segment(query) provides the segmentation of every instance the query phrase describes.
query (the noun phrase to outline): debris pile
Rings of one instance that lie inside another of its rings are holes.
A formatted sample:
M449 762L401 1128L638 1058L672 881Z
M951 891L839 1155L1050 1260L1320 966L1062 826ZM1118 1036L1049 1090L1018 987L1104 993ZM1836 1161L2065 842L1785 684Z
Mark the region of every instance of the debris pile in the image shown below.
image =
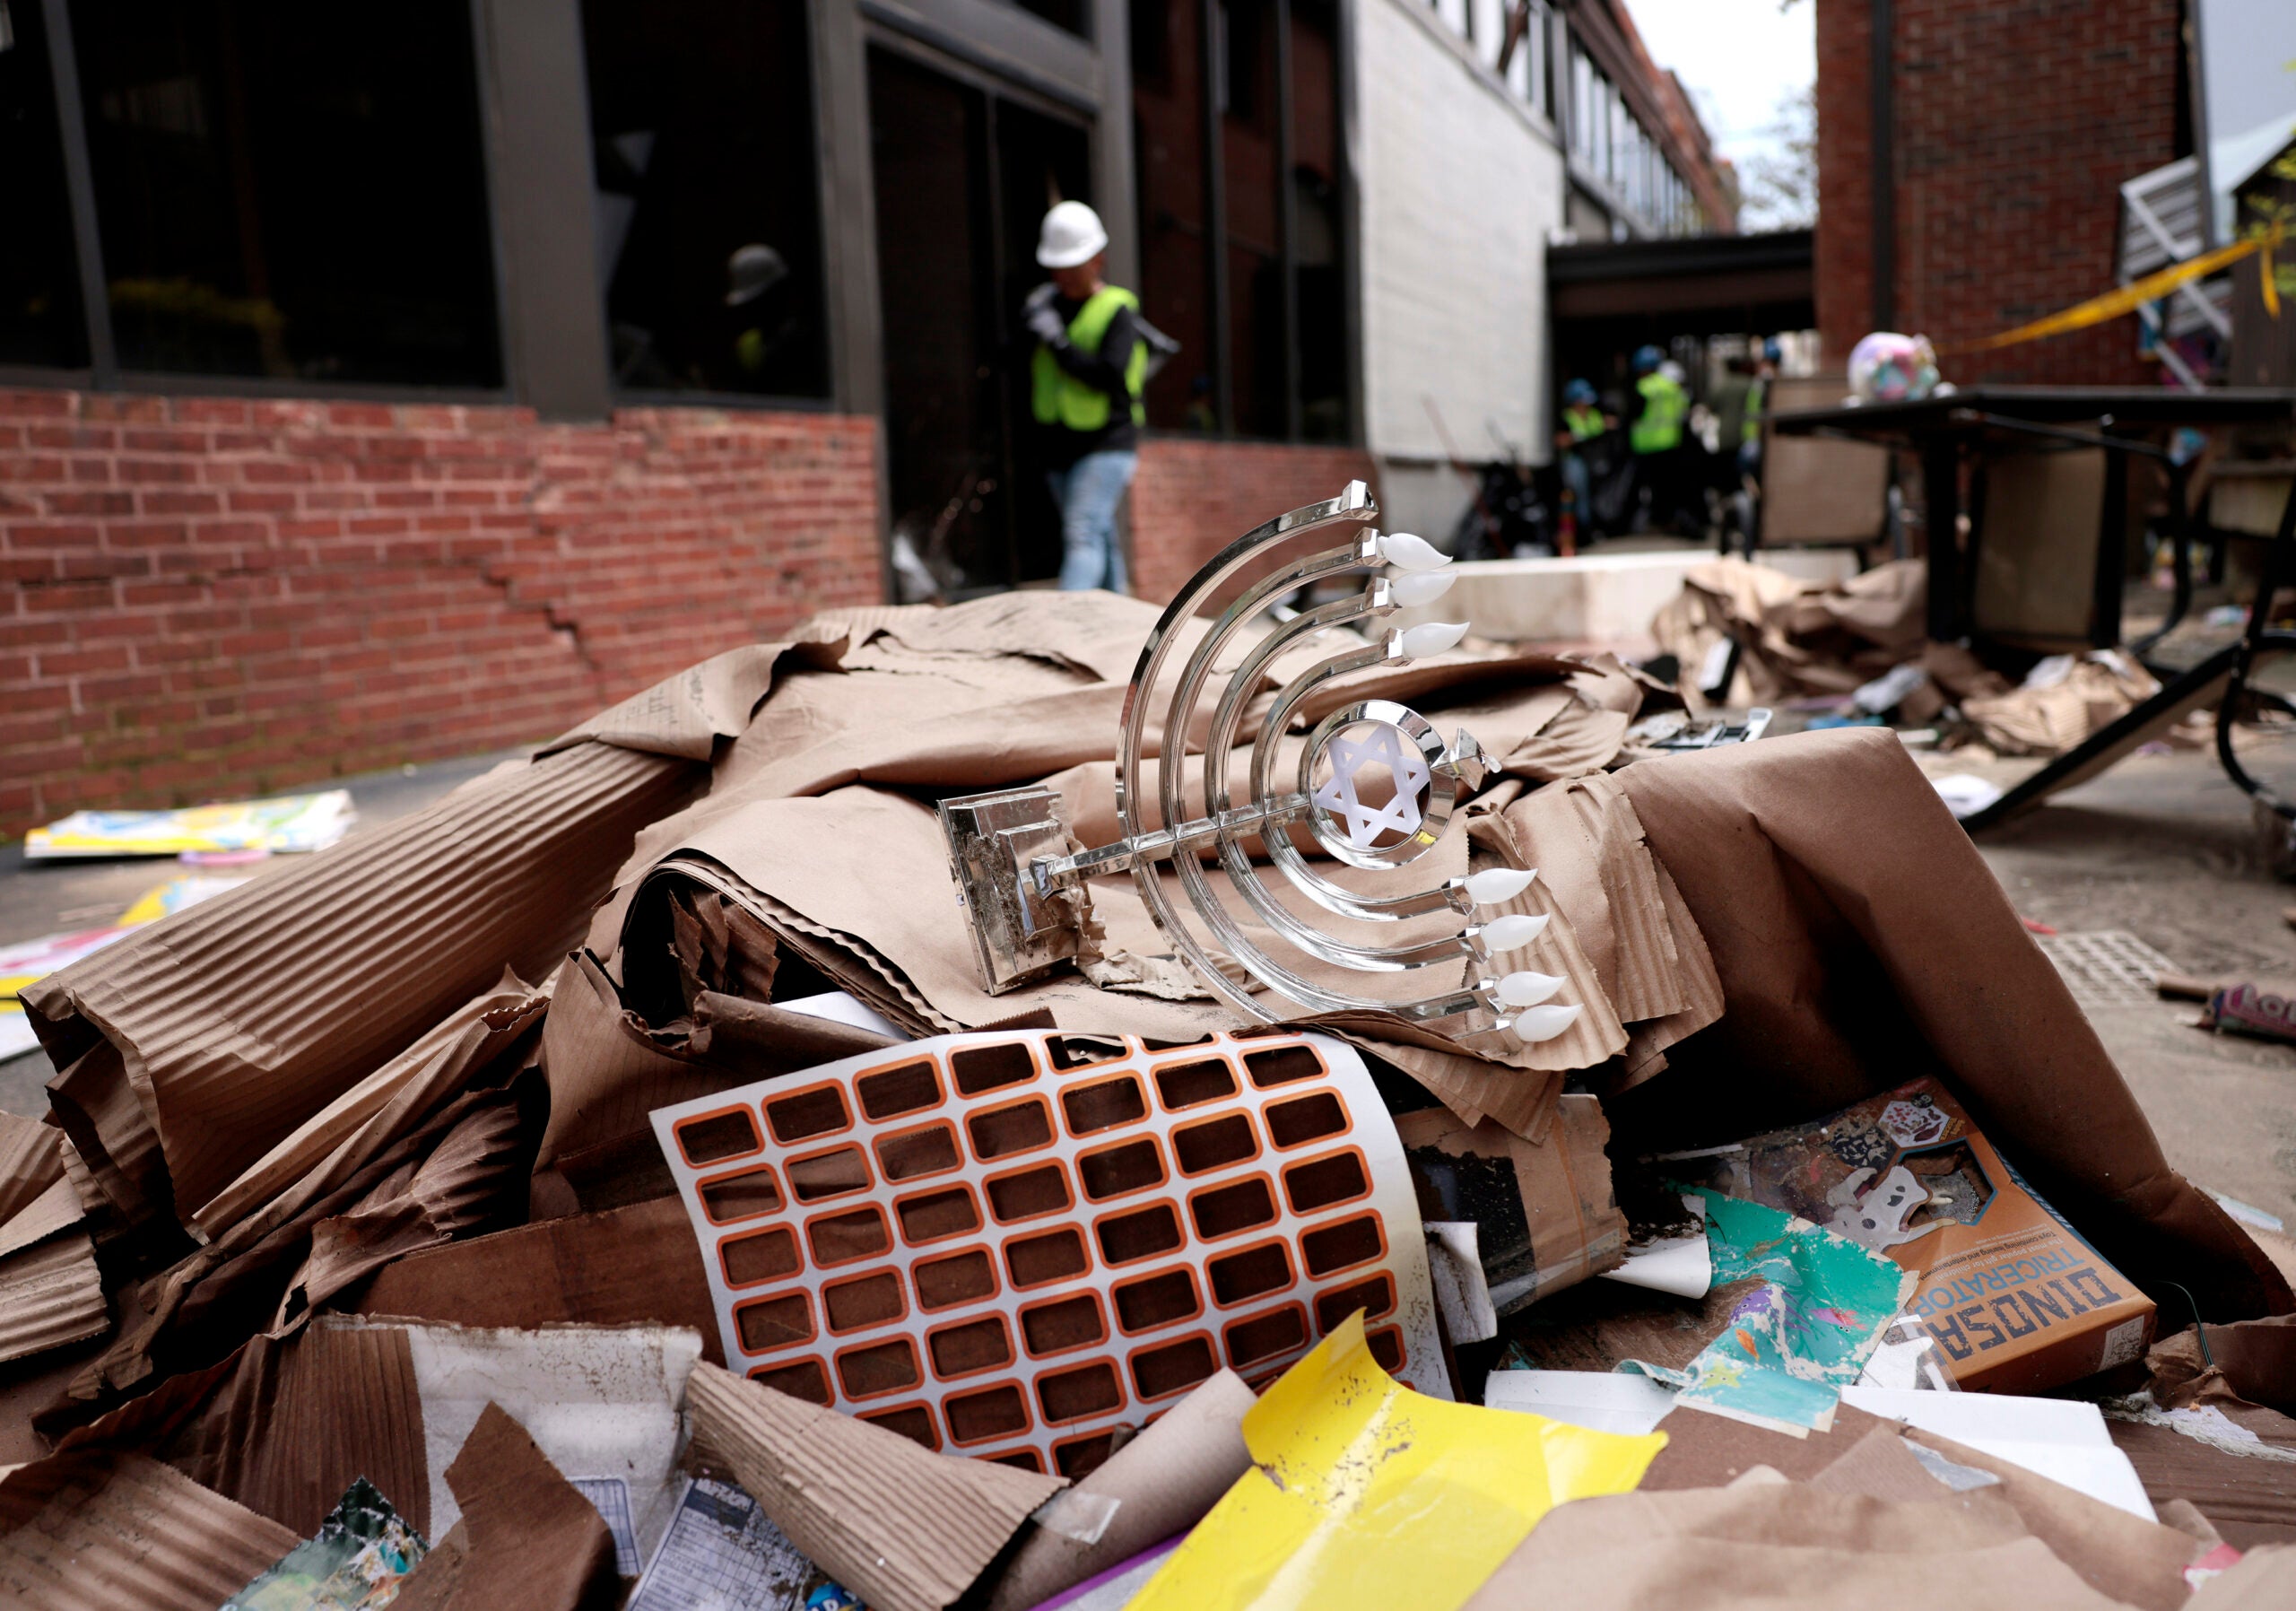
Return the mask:
M2051 1606L2261 1606L2296 1582L2288 1282L2235 1222L2174 1172L2066 988L1896 739L1852 729L1635 761L1628 730L1676 698L1617 662L1467 643L1362 660L1288 706L1319 655L1220 657L1235 692L1209 725L1147 723L1144 787L1126 787L1117 740L1143 639L1209 630L1114 597L1016 594L956 606L843 611L696 666L431 806L117 937L19 990L55 1072L48 1113L0 1123L0 1604L100 1607L944 1607L1786 1603L1924 1595L1961 1572ZM1412 858L1445 899L1392 916L1389 945L1470 930L1520 971L1458 988L1535 1031L1467 1036L1403 1000L1292 1012L1248 962L1282 945L1305 906L1244 910L1210 980L1175 954L1166 911L1219 857L1290 866L1370 898L1325 840L1264 806L1247 844L1189 837L1236 802L1157 771L1213 736L1309 780L1318 733L1408 701L1459 789L1448 832L1414 822ZM1047 884L1077 944L1031 981L992 989L935 806L955 796L1042 789L1068 853L1162 832L1156 860ZM1918 652L1918 573L1882 572L1826 599L1700 595L1760 623L1745 675L1847 693ZM1864 645L1829 672L1818 640Z
M1892 561L1841 582L1812 581L1733 557L1701 564L1688 572L1683 593L1661 610L1651 629L1662 650L1678 662L1682 695L1697 709L1779 705L1800 713L1811 727L1884 724L1935 729L1932 741L1947 751L1974 745L2003 756L2055 756L2074 747L2160 692L2158 678L2120 649L2018 657L2016 679L1985 663L1964 644L1931 642L1925 631L1926 564L1920 560Z

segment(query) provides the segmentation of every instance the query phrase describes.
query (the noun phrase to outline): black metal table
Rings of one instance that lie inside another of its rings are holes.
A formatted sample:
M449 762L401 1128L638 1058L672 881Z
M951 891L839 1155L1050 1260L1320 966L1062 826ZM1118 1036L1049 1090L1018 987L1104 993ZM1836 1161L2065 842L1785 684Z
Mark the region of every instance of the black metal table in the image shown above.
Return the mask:
M2187 506L2185 470L2154 438L2179 427L2277 426L2296 436L2296 389L2231 388L2198 393L2145 388L1978 387L1918 401L1780 413L1770 427L1781 435L1828 436L1867 441L1915 453L1920 461L1929 567L1926 589L1928 636L1952 643L1970 635L1974 553L1963 553L1959 536L1962 471L1992 444L2050 440L2103 448L2113 456L2095 570L2092 630L2100 648L2118 645L2126 478L2119 458L2132 453L2157 458L2170 474L2176 589L2169 618L2161 629L2132 647L2140 656L2181 618L2190 600L2193 513ZM2106 769L2151 731L2214 699L2218 710L2217 748L2223 769L2238 786L2296 821L2296 801L2283 800L2244 771L2234 754L2231 734L2247 691L2247 677L2259 653L2296 651L2296 633L2272 631L2267 623L2273 593L2285 578L2296 523L2296 487L2292 487L2266 553L2257 591L2240 639L2183 672L2166 671L2161 691L1962 822L1974 832Z

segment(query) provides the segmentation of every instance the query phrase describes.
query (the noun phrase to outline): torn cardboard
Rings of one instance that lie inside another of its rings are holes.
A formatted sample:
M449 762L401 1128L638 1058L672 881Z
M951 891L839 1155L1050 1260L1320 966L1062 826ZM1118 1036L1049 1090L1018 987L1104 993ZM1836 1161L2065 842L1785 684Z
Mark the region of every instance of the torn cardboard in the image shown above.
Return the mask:
M1686 1611L1752 1604L1805 1611L1832 1611L1836 1607L1923 1604L1935 1597L1940 1581L1981 1584L1987 1598L2051 1611L2118 1611L2121 1602L2092 1589L2025 1528L2013 1510L1989 1489L1955 1494L1939 1486L1937 1499L1903 1504L1779 1481L1687 1492L1640 1492L1590 1500L1558 1510L1500 1566L1468 1605L1478 1611L1538 1602L1631 1611L1662 1603Z
M615 1210L553 1219L405 1256L378 1270L350 1305L361 1313L464 1327L526 1329L564 1324L613 1326L648 1324L690 1328L703 1338L704 1356L723 1363L709 1280L682 1203L673 1195Z
M539 978L564 954L638 826L674 807L697 781L691 764L587 744L540 762L497 769L422 812L153 926L29 988L25 1001L59 1064L104 1037L126 1058L117 1075L161 1148L174 1200L188 1209L204 1203L312 1114L399 1052L509 966ZM273 963L283 953L298 958L291 987ZM86 1154L92 1138L66 1114L66 1128Z
M60 1130L33 1119L0 1111L0 1225L4 1223L65 1175L59 1149Z
M1405 1149L1423 1220L1475 1222L1482 1275L1491 1303L1504 1315L1619 1264L1624 1256L1627 1225L1613 1194L1605 1144L1609 1132L1596 1098L1564 1095L1544 1145L1535 1145L1492 1120L1469 1128L1441 1109L1422 1110L1396 1116L1396 1127Z
M696 1444L726 1465L798 1550L880 1611L941 1611L966 1591L1037 1507L1066 1485L1060 1479L994 1462L934 1455L892 1432L807 1404L704 1363L696 1367L688 1385Z
M463 1509L461 1521L402 1583L395 1606L414 1611L495 1611L512 1605L541 1611L614 1611L625 1588L617 1573L613 1539L597 1511L562 1475L517 1420L491 1403L486 1404L444 1476Z
M142 1454L75 1450L19 1467L0 1480L0 1601L41 1611L212 1611L300 1542L298 1535Z
M1241 1435L1241 1422L1257 1398L1235 1372L1223 1370L1200 1385L1066 1493L1055 1498L1023 1533L1012 1558L996 1577L987 1601L987 1611L1025 1611L1169 1538L1184 1534L1206 1514L1249 1467L1252 1459Z
M110 1317L92 1244L84 1232L67 1231L0 1259L0 1362L27 1357L101 1334L110 1328Z

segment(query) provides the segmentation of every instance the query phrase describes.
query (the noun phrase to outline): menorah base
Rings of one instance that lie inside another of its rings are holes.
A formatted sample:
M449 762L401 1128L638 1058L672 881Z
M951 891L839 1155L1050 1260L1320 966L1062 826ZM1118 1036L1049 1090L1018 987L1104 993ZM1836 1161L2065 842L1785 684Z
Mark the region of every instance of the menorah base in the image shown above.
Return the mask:
M968 910L982 979L989 994L1001 994L1033 981L1077 956L1085 897L1073 884L1041 887L1026 871L1032 861L1067 855L1071 844L1060 817L1058 794L1039 786L944 799L938 807L961 904Z

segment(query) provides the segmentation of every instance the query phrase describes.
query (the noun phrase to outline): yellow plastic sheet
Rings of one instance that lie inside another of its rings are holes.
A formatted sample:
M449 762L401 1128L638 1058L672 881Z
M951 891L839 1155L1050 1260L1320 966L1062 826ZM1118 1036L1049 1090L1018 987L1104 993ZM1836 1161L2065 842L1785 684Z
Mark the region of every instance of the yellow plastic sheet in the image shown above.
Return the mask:
M1370 1355L1359 1312L1277 1380L1243 1420L1244 1437L1255 1462L1134 1600L1128 1611L1215 1611L1218 1607L1409 1607L1414 1611L1449 1611L1465 1602L1555 1503L1633 1489L1667 1439L1661 1432L1636 1438L1582 1429L1527 1414L1442 1402L1403 1388Z

